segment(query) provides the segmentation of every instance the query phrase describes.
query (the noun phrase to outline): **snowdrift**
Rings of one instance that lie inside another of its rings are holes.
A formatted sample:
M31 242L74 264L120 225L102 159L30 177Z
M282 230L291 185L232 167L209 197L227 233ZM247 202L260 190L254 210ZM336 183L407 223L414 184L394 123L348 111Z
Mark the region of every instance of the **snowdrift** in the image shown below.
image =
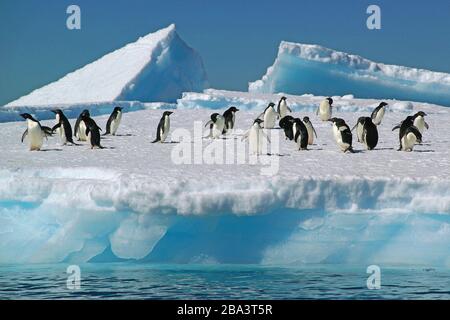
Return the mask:
M282 91L293 94L311 93L318 95L344 95L351 92L356 96L362 98L378 98L382 99L391 98L434 103L450 107L450 74L374 62L359 56L333 50L317 45L311 45L287 42L280 43L278 54L273 65L267 69L266 73L261 80L249 83L249 92L272 93Z
M180 38L173 24L168 27L140 38L136 41L108 54L93 62L65 76L57 81L35 90L29 94L7 104L7 106L30 106L43 105L92 103L118 101L165 102L174 102L185 91L200 91L207 87L207 78L201 57Z

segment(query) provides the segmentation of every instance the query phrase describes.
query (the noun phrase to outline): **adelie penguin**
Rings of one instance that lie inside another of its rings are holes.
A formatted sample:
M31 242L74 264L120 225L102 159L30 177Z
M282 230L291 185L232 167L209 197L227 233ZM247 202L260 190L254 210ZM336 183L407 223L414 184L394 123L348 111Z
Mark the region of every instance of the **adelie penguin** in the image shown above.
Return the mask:
M220 137L223 133L225 125L225 118L221 115L217 113L213 113L210 118L212 119L205 124L205 128L209 126L210 130L210 131L209 135L205 138L211 138L216 139Z
M316 115L319 115L319 118L323 121L328 121L331 119L332 115L332 109L333 99L329 97L322 101L316 111Z
M314 137L317 138L317 135L313 125L312 124L309 118L310 117L305 116L303 119L303 123L304 123L307 129L308 135L308 145L312 145L314 142Z
M283 129L286 137L286 139L292 140L294 139L293 126L293 122L294 118L292 116L288 115L284 117L279 121L279 127Z
M414 126L418 129L421 134L423 134L424 130L427 129L428 131L429 127L429 126L425 120L426 113L422 111L420 111L413 115L414 119L414 123L413 121Z
M256 119L255 119L253 124L251 128L246 132L242 138L242 140L247 139L248 137L249 143L249 148L250 154L256 155L260 155L263 153L264 147L263 143L265 139L269 143L270 143L270 139L269 138L265 133L261 125L262 121L262 120L258 118Z
M288 111L292 113L292 111L288 106L286 102L286 99L288 99L284 96L282 96L278 103L277 110L277 114L278 112L279 116L281 119L288 115Z
M298 118L291 120L293 123L294 132L295 132L294 140L298 146L299 150L307 150L308 142L308 132L306 127L302 120Z
M174 112L169 111L165 111L162 116L158 124L156 136L156 139L151 143L161 142L159 143L164 143L167 137L170 130L170 118L169 116Z
M352 143L352 134L350 129L343 119L339 118L332 118L328 120L328 121L332 122L333 126L333 134L336 142L340 148L344 153L347 152L353 152Z
M415 118L414 116L407 116L402 122L394 127L392 131L399 129L399 138L400 146L398 151L412 151L415 144L417 143L421 143L422 139L422 136L419 130L414 126L414 122Z
M27 128L24 132L21 139L22 143L27 136L28 140L29 146L30 151L40 151L42 147L44 138L52 135L52 129L45 126L41 126L38 120L37 120L27 113L19 114L23 118L27 120Z
M110 116L107 122L105 134L104 132L104 135L112 134L111 135L115 136L121 121L122 115L122 107L116 106Z
M87 141L86 130L86 125L84 121L81 119L84 117L90 117L90 114L88 110L83 110L82 112L77 119L74 129L74 134L78 139L78 141Z
M82 120L85 124L86 128L85 134L87 138L87 140L90 144L91 145L91 149L97 148L102 149L105 147L101 146L101 138L100 131L102 130L96 123L93 119L86 115L82 115Z
M76 145L77 144L73 141L72 132L72 128L69 121L68 120L61 109L57 109L53 110L51 110L54 114L55 112L56 123L54 127L53 125L52 132L53 132L58 129L62 145L66 145L67 143L68 142L74 145Z
M385 102L381 102L373 111L371 115L372 122L377 126L381 124L383 118L385 113L385 109L388 104Z
M378 142L378 135L377 126L373 122L372 117L360 117L357 122L357 124L353 127L351 131L357 128L357 132L358 142L364 143L368 150L373 150L376 146Z
M276 121L279 116L279 115L275 110L274 108L275 104L271 102L269 104L264 111L264 112L259 115L258 118L263 118L263 125L265 129L273 129L275 125Z
M235 113L240 110L233 106L229 108L223 113L223 114L225 125L224 124L223 134L225 134L229 133L234 129L235 121Z

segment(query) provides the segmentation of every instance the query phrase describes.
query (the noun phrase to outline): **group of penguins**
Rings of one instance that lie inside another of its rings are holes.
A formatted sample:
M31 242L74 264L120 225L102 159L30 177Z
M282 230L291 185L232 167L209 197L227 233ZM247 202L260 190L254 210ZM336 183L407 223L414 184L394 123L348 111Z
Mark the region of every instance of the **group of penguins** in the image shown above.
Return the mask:
M287 140L293 140L297 145L299 150L308 150L308 145L312 145L317 134L309 117L305 116L302 120L289 115L292 111L287 104L287 98L283 96L279 100L277 108L272 101L261 114L255 119L251 128L244 134L243 139L249 138L250 153L257 154L262 154L262 143L265 139L270 142L269 137L265 134L264 129L274 129L278 119L279 127L283 129ZM368 150L372 150L378 145L378 131L377 126L381 125L388 104L382 101L373 111L370 116L359 117L356 124L351 130L344 119L332 117L333 99L329 97L322 101L316 111L316 115L323 121L331 122L335 141L343 152L354 152L352 145L352 131L356 130L358 142L363 143ZM415 145L422 142L422 132L429 127L425 120L426 113L420 111L410 116L394 127L392 131L399 129L399 151L412 151ZM210 126L210 134L206 137L218 138L234 127L236 108L231 106L223 115L217 113L211 114L211 119L205 126Z
M279 128L283 129L287 140L293 140L297 145L299 150L308 150L308 145L312 145L317 134L309 117L295 118L288 114L293 112L286 103L287 98L282 95L275 110L275 103L270 102L266 109L255 119L252 126L241 138L249 140L250 154L263 154L263 140L270 141L263 129L274 129L278 119ZM91 149L98 148L102 149L100 132L102 130L91 117L88 110L83 110L77 119L74 130L61 109L50 110L55 114L56 123L52 128L43 126L27 112L20 115L27 121L27 128L22 136L22 143L27 136L30 150L41 150L45 137L54 135L55 131L59 134L62 145L69 143L77 145L73 140L73 136L77 137L79 141L89 141ZM368 150L373 150L378 142L378 132L377 128L381 123L384 116L387 103L381 102L373 111L370 117L360 117L355 126L351 129L342 118L332 117L333 103L333 98L326 98L320 104L316 112L321 121L327 121L332 123L333 133L336 143L343 152L353 152L352 141L352 131L356 129L358 142L363 143ZM400 151L412 151L415 144L422 142L422 132L429 127L425 120L426 113L420 111L408 117L399 124L395 126L392 130L400 129L399 133ZM237 108L233 106L226 110L223 114L213 113L204 127L209 127L209 133L205 138L217 139L231 132L234 128ZM163 143L166 139L170 130L170 116L173 112L165 110L158 124L155 140L151 143L159 142ZM104 135L116 135L122 118L122 107L116 106L108 119Z

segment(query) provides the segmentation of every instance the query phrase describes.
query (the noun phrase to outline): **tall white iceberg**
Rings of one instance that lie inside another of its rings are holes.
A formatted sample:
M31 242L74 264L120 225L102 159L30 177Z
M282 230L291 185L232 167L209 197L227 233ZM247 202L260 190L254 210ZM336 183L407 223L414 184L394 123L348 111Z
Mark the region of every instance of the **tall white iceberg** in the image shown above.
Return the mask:
M65 76L57 81L35 90L29 94L7 104L7 106L24 106L87 103L93 103L109 101L124 101L135 100L145 102L159 101L174 102L185 91L200 91L207 87L207 77L200 55L186 44L178 35L174 23L168 27L140 38L136 41L110 53L91 63Z
M249 92L270 93L282 92L294 94L311 93L317 95L342 95L351 93L360 98L377 98L382 99L391 98L433 103L450 106L450 74L420 69L373 62L360 56L337 51L317 45L312 45L287 42L281 42L277 57L273 65L267 69L266 73L261 79L249 84Z

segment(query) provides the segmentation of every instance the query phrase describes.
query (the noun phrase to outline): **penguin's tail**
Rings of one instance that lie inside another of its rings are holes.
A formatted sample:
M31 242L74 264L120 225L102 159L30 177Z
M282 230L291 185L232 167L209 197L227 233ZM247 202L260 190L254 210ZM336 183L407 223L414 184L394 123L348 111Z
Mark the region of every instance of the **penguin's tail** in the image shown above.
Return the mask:
M348 147L345 151L345 154L347 152L351 153L355 153L355 152L352 146Z
M150 143L155 143L160 141L157 137L155 140Z

